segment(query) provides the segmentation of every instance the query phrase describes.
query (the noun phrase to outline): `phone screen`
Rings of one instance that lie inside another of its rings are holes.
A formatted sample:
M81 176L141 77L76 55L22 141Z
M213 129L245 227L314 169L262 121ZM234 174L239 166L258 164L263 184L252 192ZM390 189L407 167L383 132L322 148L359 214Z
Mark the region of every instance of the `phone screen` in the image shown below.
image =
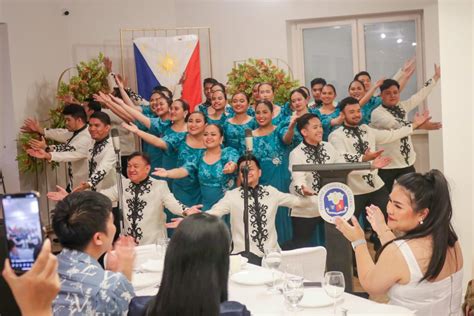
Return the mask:
M6 236L8 254L12 268L18 271L25 271L30 270L41 248L43 239L42 235L38 197L35 193L26 193L24 194L15 194L2 196L2 205Z

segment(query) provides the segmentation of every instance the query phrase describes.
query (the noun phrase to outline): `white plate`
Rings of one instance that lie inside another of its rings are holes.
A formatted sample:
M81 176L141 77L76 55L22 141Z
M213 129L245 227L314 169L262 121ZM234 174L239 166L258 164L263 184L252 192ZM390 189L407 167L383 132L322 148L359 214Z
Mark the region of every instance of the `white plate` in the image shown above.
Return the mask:
M231 276L231 280L236 283L246 285L263 285L272 281L272 275L271 271L262 270L256 271L251 271L246 270L235 273Z
M164 267L164 261L162 260L158 260L148 259L145 263L141 264L140 269L144 272L162 272Z
M328 306L333 304L334 302L333 298L329 297L326 293L323 288L304 288L304 294L303 298L298 305L305 308L314 308ZM342 297L338 299L339 303L342 299Z
M156 273L136 273L132 274L132 284L135 290L143 289L154 285L158 285L160 283L161 275Z

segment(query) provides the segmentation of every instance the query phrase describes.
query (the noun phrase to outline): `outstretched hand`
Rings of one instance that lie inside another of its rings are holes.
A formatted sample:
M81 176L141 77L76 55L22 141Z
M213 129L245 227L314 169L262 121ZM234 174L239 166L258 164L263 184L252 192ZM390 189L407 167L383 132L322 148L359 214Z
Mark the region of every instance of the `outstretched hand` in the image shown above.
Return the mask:
M40 159L51 159L51 154L42 149L36 149L30 148L26 150L27 154L31 156L32 157Z
M362 157L362 161L364 162L371 161L375 159L380 156L383 152L385 150L381 149L383 150L373 151L375 152L370 151L370 149L367 149L365 152L364 156Z
M230 161L226 163L223 169L223 173L226 174L230 174L234 173L237 167L237 164L235 162L231 161Z
M171 219L171 222L165 224L165 227L170 229L174 229L177 228L183 219L184 218L175 218Z
M372 169L379 169L383 168L387 166L391 163L392 159L389 157L385 157L379 156L373 160L372 165Z
M200 213L202 212L201 208L204 206L202 204L198 204L196 205L195 205L189 208L185 211L187 216L194 214Z
M155 168L155 171L151 174L162 178L167 178L168 176L168 171L166 169L162 168Z
M19 129L23 132L26 133L38 133L42 134L42 129L37 119L33 118L27 118L24 122L23 126Z
M355 216L352 216L351 219L352 225L351 225L346 221L339 217L335 218L335 221L336 227L344 236L347 239L351 242L361 239L365 239L365 235L364 232L360 226L358 221Z
M31 139L28 143L28 144L31 148L36 150L40 149L44 149L43 150L47 148L47 144L45 139L42 135L40 140L35 139Z
M56 187L57 191L48 192L47 195L48 198L53 201L60 201L64 199L69 193L62 187L58 185L56 185Z
M128 123L123 122L122 124L121 122L121 126L133 133L135 134L139 131L138 127L134 124L130 122L130 123L126 124Z

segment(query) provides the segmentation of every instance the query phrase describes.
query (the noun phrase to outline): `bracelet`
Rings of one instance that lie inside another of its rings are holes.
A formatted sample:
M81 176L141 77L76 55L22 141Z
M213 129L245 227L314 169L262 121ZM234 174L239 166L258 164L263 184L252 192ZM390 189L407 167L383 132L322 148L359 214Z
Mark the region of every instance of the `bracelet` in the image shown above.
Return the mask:
M367 244L366 240L364 239L359 239L357 240L356 240L352 242L351 243L353 250L355 250L358 246L363 244Z

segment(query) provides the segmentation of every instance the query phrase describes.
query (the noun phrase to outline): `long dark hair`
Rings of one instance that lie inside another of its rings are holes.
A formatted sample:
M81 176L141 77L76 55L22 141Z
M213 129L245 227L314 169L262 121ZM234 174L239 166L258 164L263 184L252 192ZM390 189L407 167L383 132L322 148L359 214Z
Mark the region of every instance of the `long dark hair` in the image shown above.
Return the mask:
M198 213L190 216L183 220L172 236L166 254L162 279L158 294L150 302L147 308L147 315L198 315L209 316L219 315L220 303L228 300L228 291L227 287L229 267L230 235L227 226L217 217L204 213Z
M452 210L449 188L446 178L439 170L434 169L425 174L411 173L400 176L396 181L395 185L401 186L410 193L414 212L421 212L425 209L429 210L428 215L424 219L422 224L418 225L412 230L393 240L408 240L430 236L432 237L432 253L428 268L420 282L424 280L433 280L438 276L444 265L448 248L454 246L458 238L451 224ZM377 254L376 258L377 260L380 254L391 241L382 247Z

